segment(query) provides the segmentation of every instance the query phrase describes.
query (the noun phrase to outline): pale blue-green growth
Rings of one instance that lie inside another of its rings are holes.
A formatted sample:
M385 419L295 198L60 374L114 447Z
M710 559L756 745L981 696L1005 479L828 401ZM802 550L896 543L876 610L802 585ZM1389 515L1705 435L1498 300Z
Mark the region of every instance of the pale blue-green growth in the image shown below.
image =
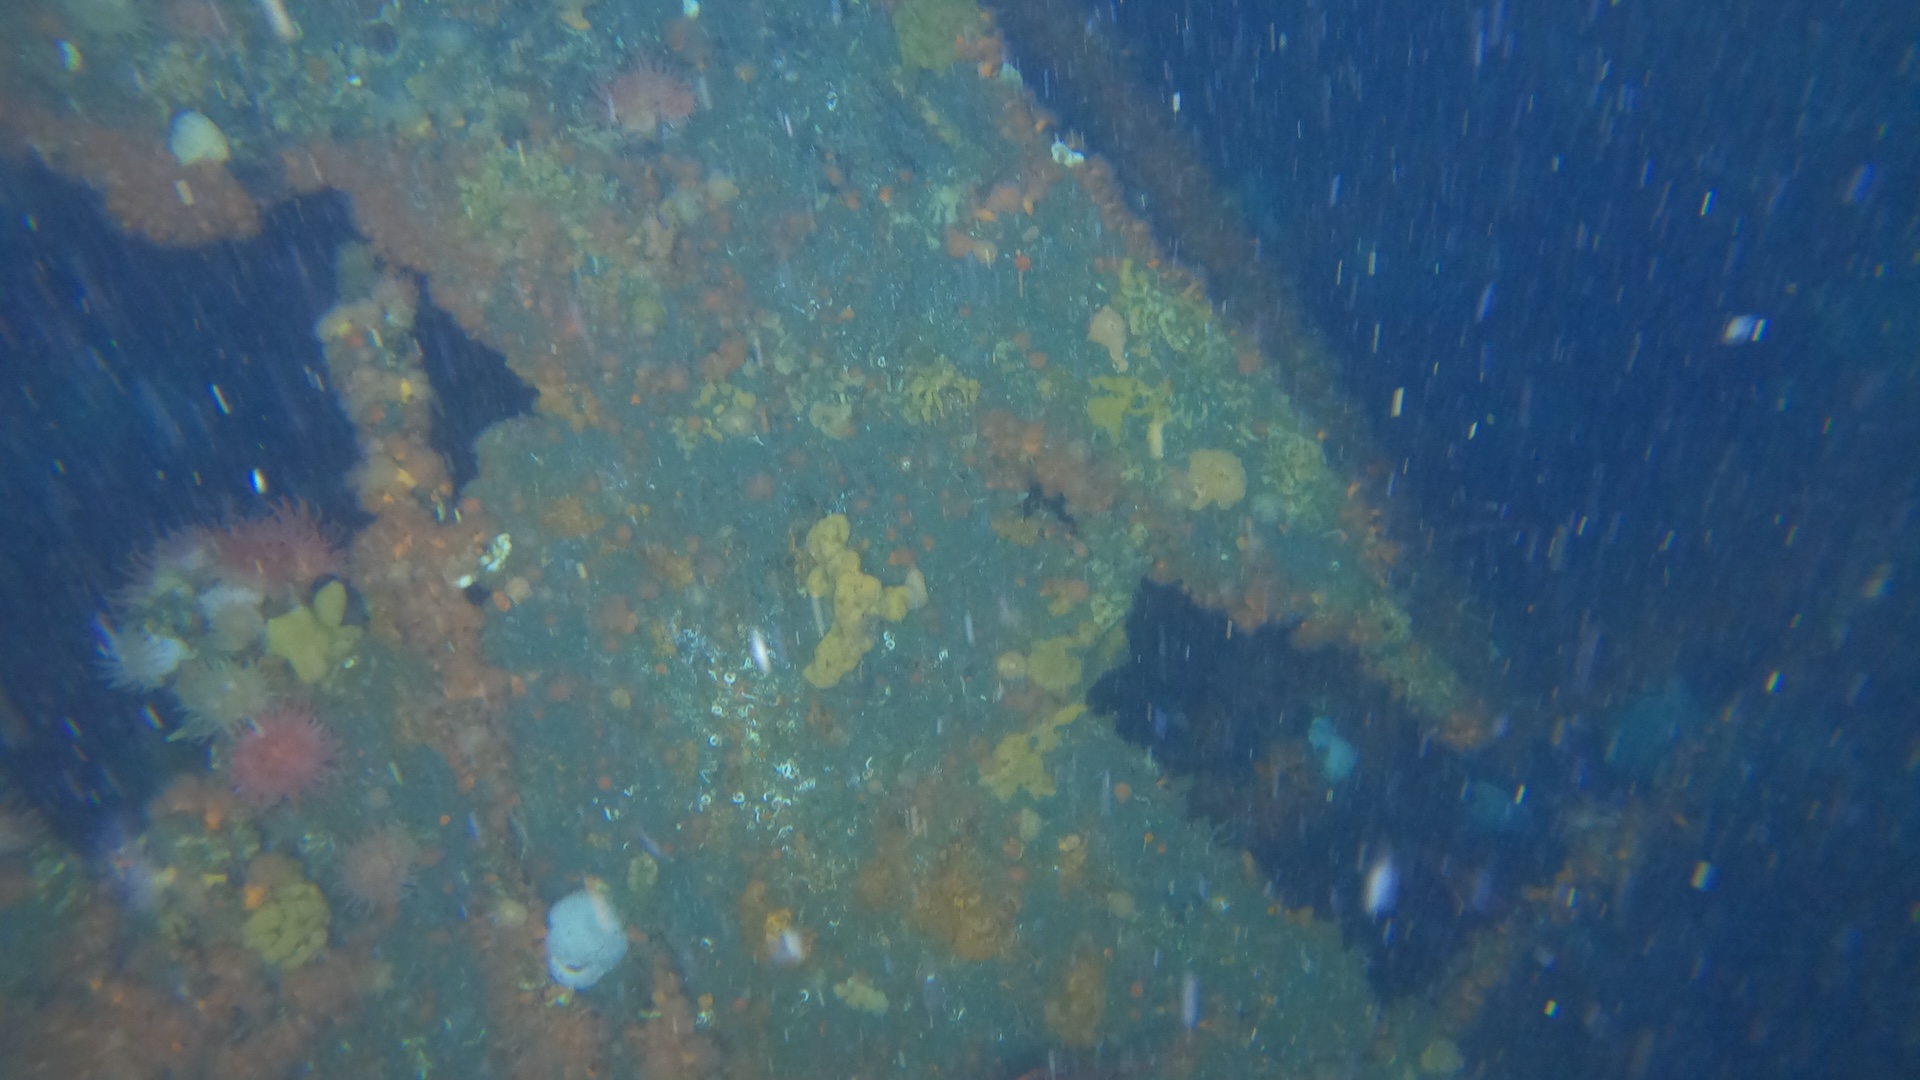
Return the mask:
M1359 753L1356 747L1338 734L1330 720L1325 717L1317 717L1310 723L1308 740L1318 760L1323 777L1330 783L1337 784L1349 777L1358 763Z
M629 943L618 913L602 893L584 888L559 900L549 909L547 947L550 977L558 984L576 990L590 987L611 971L625 955Z

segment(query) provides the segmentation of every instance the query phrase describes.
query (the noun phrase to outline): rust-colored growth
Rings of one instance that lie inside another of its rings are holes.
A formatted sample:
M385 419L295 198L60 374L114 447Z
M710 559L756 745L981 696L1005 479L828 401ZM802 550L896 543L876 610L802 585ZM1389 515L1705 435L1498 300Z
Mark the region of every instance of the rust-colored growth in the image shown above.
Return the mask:
M698 108L698 101L691 86L661 67L641 59L629 69L599 89L602 121L626 134L645 139L656 138L661 128L675 127L691 117Z
M605 523L605 519L588 510L583 499L570 495L558 498L549 503L540 514L541 523L557 538L582 538L598 531Z
M195 980L192 1002L196 1012L203 1018L228 1018L237 1023L257 1023L274 1012L276 1003L274 989L267 979L266 971L255 956L236 943L212 945L201 954L198 969L189 976ZM284 978L290 978L293 973L285 973Z
M286 854L275 852L264 852L251 859L245 869L244 880L247 888L260 888L270 890L286 884L297 884L305 880L303 867L298 861Z
M1142 262L1158 259L1159 249L1145 223L1130 212L1126 204L1125 187L1116 176L1110 163L1104 157L1090 156L1074 174L1079 186L1099 212L1104 230L1122 239L1128 255Z
M1511 970L1517 942L1511 931L1511 923L1503 922L1490 928L1489 932L1475 935L1472 947L1464 965L1457 965L1436 996L1442 1009L1458 1028L1464 1028L1475 1022L1483 1011L1488 994L1503 982Z
M1067 1046L1090 1047L1096 1042L1106 1006L1105 963L1100 954L1089 948L1080 948L1067 968L1061 988L1046 1001L1044 1009L1045 1023L1048 1030Z
M562 1077L571 1080L592 1080L609 1075L606 1060L606 1039L603 1020L597 1011L582 1008L564 1009L542 1008L538 1016L526 1016L524 1006L512 1026L502 1025L501 1037L493 1044L513 1060L506 1074L516 1080L533 1080L546 1077ZM668 1074L649 1071L648 1075L663 1076Z
M92 983L73 986L73 992L10 1024L9 1062L21 1062L26 1076L153 1077L173 1075L203 1075L209 1046L230 1034L220 1025L211 1025L182 994L160 990L122 976L103 976Z
M717 383L725 380L744 366L748 353L748 343L741 337L733 336L722 341L719 346L702 360L699 366L702 377L708 381Z
M665 544L645 544L641 550L642 557L653 574L670 589L679 590L694 584L695 576L692 557L675 552Z
M689 370L681 363L660 363L653 361L643 361L635 367L635 393L643 399L686 392L690 384Z
M424 490L445 496L451 494L452 486L442 457L428 446L424 434L401 431L377 440L362 439L365 459L354 473L355 490L363 507L378 512L381 507L409 496L416 490Z
M134 135L82 121L76 113L56 115L29 106L12 110L0 120L6 141L30 144L45 162L63 174L85 182L103 195L107 209L125 228L163 246L199 246L225 239L244 239L258 234L260 227L259 207L223 163L204 161L182 166L160 138Z
M1316 614L1301 621L1292 632L1290 642L1295 649L1302 651L1313 651L1347 639L1348 627L1330 612Z
M593 622L594 628L603 635L610 637L635 634L639 625L639 614L633 610L626 597L618 594L606 598L597 608Z
M626 1029L624 1037L642 1063L640 1074L656 1080L697 1080L714 1075L720 1063L714 1045L696 1029L694 1008L681 989L681 980L665 952L655 954L653 962L651 1004L653 1019Z
M978 428L990 456L998 462L1016 460L1022 455L1027 425L1011 412L1005 409L991 409L980 414Z
M1056 845L1056 871L1060 893L1064 898L1086 882L1089 849L1084 836L1076 833L1061 838Z
M850 743L851 733L834 712L820 701L817 696L808 705L805 721L807 731L816 738L831 746L845 746Z
M532 382L537 394L534 404L535 412L564 421L576 435L591 427L605 427L606 423L597 394L586 385L573 379L566 364L567 356L548 356L537 365Z
M1350 614L1346 620L1346 640L1355 651L1364 655L1376 654L1383 646L1393 642L1396 632L1396 624L1375 611L1361 611Z
M1494 737L1492 717L1481 702L1454 710L1446 717L1435 733L1442 742L1463 753L1470 752L1483 746Z
M1037 421L1024 423L1019 429L1018 454L1021 459L1031 461L1044 452L1049 444L1044 423Z
M528 909L538 911L541 903L519 881L506 882L507 899L521 916L510 919L475 919L465 923L473 952L477 955L483 977L488 1024L492 1030L488 1042L494 1073L517 1080L562 1076L581 1078L607 1075L604 1065L605 1045L597 1011L584 1008L551 1008L542 995L527 992L522 986L528 973L544 970L541 919L526 916ZM500 828L487 830L488 835L505 832L503 820Z
M1048 601L1049 612L1056 615L1063 615L1087 601L1090 596L1090 588L1086 580L1075 578L1050 578L1043 581L1040 590L1041 596Z
M425 143L400 148L370 141L350 143L318 142L281 155L287 186L301 194L334 189L350 196L356 226L386 263L426 274L432 302L449 313L472 338L504 353L524 379L531 373L523 358L548 356L551 342L545 334L536 342L519 338L489 323L487 309L502 292L502 262L509 254L492 233L474 228L463 218L456 180L465 164L458 157L433 153Z
M471 631L462 629L461 634L468 635L469 647L440 654L430 654L431 666L440 677L443 695L451 702L504 702L510 695L510 678L507 673L490 665L472 644L472 639L477 638L478 626L484 619L480 608L469 604L467 609L473 613Z
M1008 895L994 896L986 890L988 871L964 837L942 851L932 878L921 883L911 914L911 922L923 932L946 945L959 959L984 960L1003 955L1013 944L1019 901L1008 881Z
M714 47L711 37L707 30L708 23L696 18L683 17L670 20L665 27L664 40L668 47L694 70L705 70L712 58Z
M1046 495L1063 497L1075 513L1097 515L1111 508L1119 493L1119 477L1110 462L1096 456L1089 445L1079 439L1059 443L1049 437L1042 423L1023 421L1006 410L994 409L980 415L979 432L995 467L989 471L989 487L1015 490L1037 483Z
M284 975L281 981L283 1013L276 1025L289 1029L284 1038L293 1051L292 1060L277 1068L231 1073L210 1069L207 1074L212 1077L278 1075L285 1074L296 1059L309 1055L308 1042L328 1024L348 1024L355 1020L372 979L372 957L363 951L348 949L327 950L316 961Z
M949 257L956 259L964 258L972 252L972 238L960 230L950 226L946 229L946 239L945 248Z
M430 659L441 675L447 695L455 700L504 698L505 675L487 665L479 652L478 634L486 619L483 610L468 602L452 580L472 566L477 554L498 531L485 513L467 514L459 525L439 525L412 500L397 501L356 538L349 561L353 580L368 597L373 632L407 645Z
M436 227L435 214L423 213L416 199L435 202L432 183L422 186L417 178L409 181L409 169L388 146L372 144L340 144L323 142L283 156L283 165L290 187L304 194L332 188L348 194L358 231L372 242L377 253L389 263L438 277L444 264L458 266L458 260L437 260L446 234ZM446 307L441 288L433 288L435 301Z
M1017 184L1010 182L1001 182L991 189L982 204L983 208L996 215L1005 215L1021 212L1023 202L1021 190Z
M1295 599L1277 574L1270 569L1261 569L1249 574L1228 609L1228 613L1238 631L1251 632L1260 628L1277 615L1296 610Z
M884 829L877 841L874 857L862 864L855 880L855 898L866 908L873 911L882 911L904 906L912 896L914 884L909 873L911 855L908 835L899 828Z
M763 879L756 877L748 882L735 901L736 916L740 927L740 939L758 960L766 960L766 952L762 945L763 933L779 920L775 918L776 912L785 912L784 923L791 925L791 909L778 907L768 893L768 887Z
M993 27L991 12L982 9L978 29L970 29L963 33L956 35L954 45L955 60L975 65L978 76L982 79L991 79L998 75L1001 62L1006 53L1005 46L1000 35Z
M236 812L236 799L230 788L203 774L183 772L177 775L149 804L148 813L154 817L178 815L200 819L207 832L217 831Z
M1027 182L1022 194L1022 210L1029 215L1033 213L1033 208L1043 201L1055 183L1064 176L1064 171L1047 156L1030 157L1027 169Z
M1074 512L1080 514L1102 514L1112 507L1118 495L1119 477L1109 462L1096 458L1088 443L1075 439L1062 446L1047 445L1033 461L1032 476L1047 496L1063 496Z

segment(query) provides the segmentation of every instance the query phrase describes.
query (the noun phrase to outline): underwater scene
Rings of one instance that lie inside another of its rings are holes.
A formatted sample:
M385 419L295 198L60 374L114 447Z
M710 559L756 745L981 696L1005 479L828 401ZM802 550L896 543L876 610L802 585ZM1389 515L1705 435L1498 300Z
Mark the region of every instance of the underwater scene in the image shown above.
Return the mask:
M1484 3L699 0L15 0L0 11L0 444L0 587L0 1075L11 1078L1347 1078L1901 1075L1920 1068L1920 727L1919 543L1920 25L1905 9L1664 11L1629 0L1542 12Z

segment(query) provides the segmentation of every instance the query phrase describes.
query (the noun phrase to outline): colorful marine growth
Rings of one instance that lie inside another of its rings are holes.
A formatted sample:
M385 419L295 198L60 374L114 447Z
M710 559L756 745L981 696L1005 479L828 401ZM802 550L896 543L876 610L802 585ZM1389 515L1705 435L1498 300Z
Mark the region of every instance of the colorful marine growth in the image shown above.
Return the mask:
M270 711L305 687L323 682L352 659L361 629L347 623L348 591L341 577L346 561L324 529L304 506L281 502L262 517L234 522L221 529L194 529L165 538L140 561L99 625L102 674L115 686L134 691L166 691L185 721L173 736L204 740L238 734L243 724Z
M909 567L903 585L883 586L878 579L862 571L860 552L848 546L851 526L844 514L824 517L807 532L805 551L810 564L805 575L805 593L817 603L830 604L831 620L815 649L813 661L801 672L808 682L821 689L833 686L854 669L876 643L871 628L876 619L896 624L929 602L925 580L917 567Z
M1157 251L1099 157L1074 151L1010 65L990 15L967 0L848 6L791 28L750 7L695 17L677 4L248 5L189 0L112 29L114 3L32 3L84 57L56 95L29 81L0 117L0 138L99 188L125 228L176 245L249 233L267 208L236 176L272 175L261 191L345 193L365 240L338 253L338 303L312 328L325 360L309 377L336 393L360 440L352 491L370 522L348 541L295 502L162 540L99 623L103 669L117 687L158 697L168 736L210 746L210 773L170 788L142 851L173 963L198 985L260 987L257 1024L194 1019L193 1064L246 1044L272 1076L305 1055L343 1074L836 1076L920 1067L997 1076L1052 1048L1104 1048L1190 1075L1404 1074L1448 1026L1419 1001L1381 1018L1336 924L1270 900L1260 874L1186 815L1152 762L1087 713L1086 687L1129 648L1122 622L1140 580L1176 581L1243 629L1299 621L1302 645L1339 647L1444 740L1485 738L1476 694L1407 617L1363 478L1330 465L1319 422L1263 373L1299 341L1257 344L1211 310L1203 286ZM479 478L457 492L431 438L436 394L413 334L422 303L436 303L538 394L532 411L479 439ZM64 988L144 1039L187 1021L133 993L102 1005L82 980ZM43 26L6 14L8 27L53 49Z

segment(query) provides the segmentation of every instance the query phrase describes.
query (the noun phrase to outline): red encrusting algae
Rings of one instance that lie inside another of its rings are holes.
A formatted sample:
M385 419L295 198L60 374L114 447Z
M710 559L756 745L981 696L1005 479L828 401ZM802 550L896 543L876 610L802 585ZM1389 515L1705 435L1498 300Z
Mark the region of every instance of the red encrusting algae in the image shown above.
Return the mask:
M336 740L307 707L287 706L255 717L249 729L234 743L230 758L234 789L243 801L258 809L267 809L284 800L297 804L302 797L327 782L339 750Z

